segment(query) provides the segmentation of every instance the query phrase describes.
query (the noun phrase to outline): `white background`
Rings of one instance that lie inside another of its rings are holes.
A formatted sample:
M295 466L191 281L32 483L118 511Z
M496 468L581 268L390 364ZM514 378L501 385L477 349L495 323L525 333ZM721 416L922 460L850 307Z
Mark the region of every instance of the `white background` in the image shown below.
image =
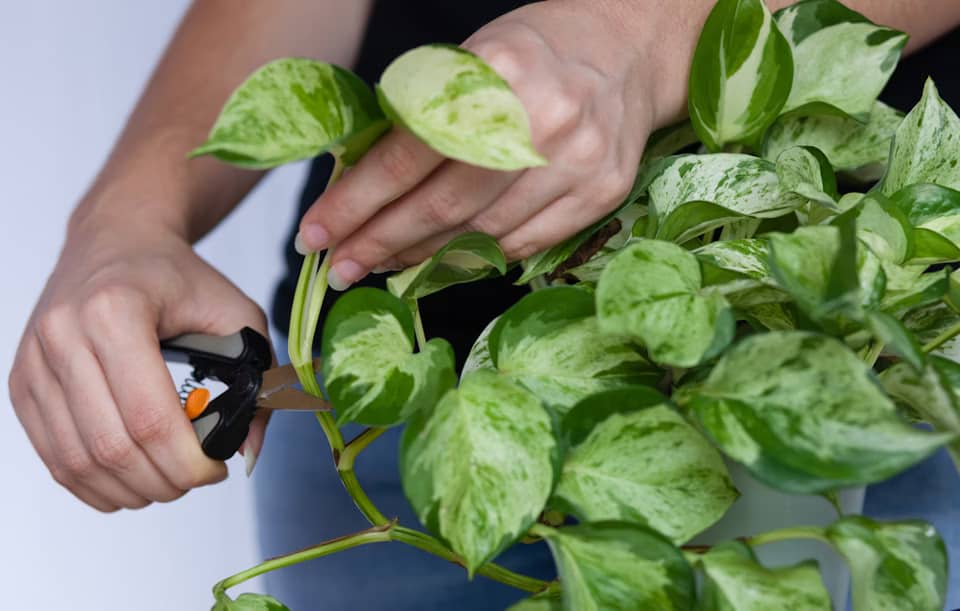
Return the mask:
M102 0L94 3L42 1L4 2L0 26L0 210L0 266L4 288L0 302L0 466L0 594L4 609L129 611L209 609L213 582L257 562L251 492L241 463L231 463L231 478L219 486L194 491L173 504L150 507L141 511L102 515L85 507L54 483L30 446L10 408L5 384L20 332L59 250L67 215L101 164L149 73L188 2L184 0L153 2ZM281 270L282 234L292 219L302 166L276 172L198 249L265 308Z

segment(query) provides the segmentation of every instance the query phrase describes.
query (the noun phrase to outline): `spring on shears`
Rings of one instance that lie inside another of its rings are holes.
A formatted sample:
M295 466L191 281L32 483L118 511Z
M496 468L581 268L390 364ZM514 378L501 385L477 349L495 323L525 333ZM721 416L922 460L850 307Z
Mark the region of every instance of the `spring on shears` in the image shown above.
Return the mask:
M197 378L195 374L192 374L182 382L179 388L179 395L181 402L185 404L192 391L203 388L201 380Z

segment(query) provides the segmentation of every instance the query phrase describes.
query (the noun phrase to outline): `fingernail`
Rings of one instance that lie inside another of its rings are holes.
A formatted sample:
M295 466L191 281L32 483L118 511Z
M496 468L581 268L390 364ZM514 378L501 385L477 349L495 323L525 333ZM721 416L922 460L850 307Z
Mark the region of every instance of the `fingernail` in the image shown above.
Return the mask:
M305 225L301 232L303 240L307 247L313 251L319 251L328 247L329 235L325 229L321 226L316 224Z
M343 260L332 266L328 274L328 283L331 288L338 291L344 291L351 285L362 278L364 274L364 268L350 260Z
M253 449L248 447L244 453L245 462L246 468L246 474L249 479L253 471L255 466L258 459L258 455Z
M294 245L295 249L297 253L303 256L310 254L315 251L308 248L303 240L302 235L298 232L295 238Z

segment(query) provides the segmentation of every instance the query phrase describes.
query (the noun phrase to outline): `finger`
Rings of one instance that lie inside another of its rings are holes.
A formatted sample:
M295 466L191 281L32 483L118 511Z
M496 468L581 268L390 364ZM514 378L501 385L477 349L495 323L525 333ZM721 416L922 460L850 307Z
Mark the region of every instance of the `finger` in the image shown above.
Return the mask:
M89 489L107 500L114 506L134 509L145 507L150 501L137 494L112 474L101 468L87 449L78 431L73 417L68 409L64 392L55 376L46 363L42 343L38 341L36 353L31 352L24 357L29 361L28 369L32 372L30 388L50 443L52 460L48 465L55 480L81 499L85 500L82 490Z
M584 199L572 193L563 196L501 240L501 247L509 260L524 259L544 250L564 240L603 216L608 211L600 213L595 209L585 204Z
M126 306L130 319L144 321L134 325L117 325L113 319L120 304L114 303L103 306L102 312L92 307L88 323L89 339L102 366L107 386L119 409L119 417L129 437L145 454L174 487L183 490L221 481L227 476L223 462L211 460L204 454L193 429L183 409L161 353L156 333L148 322L151 316L134 299L114 294L113 301L128 299Z
M435 235L443 233L459 226L490 205L520 177L521 172L502 172L484 169L458 162L450 161L442 165L423 183L384 209L365 225L336 247L332 263L330 281L332 287L341 291L364 276L372 269L399 252Z
M354 232L382 208L413 188L441 164L443 157L404 129L395 127L364 156L361 161L323 194L306 213L300 224L301 238L306 247L312 250L321 250L339 242Z
M246 465L246 474L249 478L252 473L263 446L266 431L272 412L269 410L260 410L251 423L247 437L240 449L240 453L244 456Z

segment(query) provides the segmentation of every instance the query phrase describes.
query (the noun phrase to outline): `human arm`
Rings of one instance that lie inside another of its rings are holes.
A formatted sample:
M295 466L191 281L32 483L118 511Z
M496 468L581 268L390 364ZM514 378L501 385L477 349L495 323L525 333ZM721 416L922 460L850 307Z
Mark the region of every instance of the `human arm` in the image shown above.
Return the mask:
M175 499L191 488L224 478L224 465L205 458L185 417L159 351L158 339L189 331L226 334L248 324L266 333L266 325L261 309L194 253L191 245L231 210L260 177L208 159L187 161L186 153L203 141L226 97L253 69L278 56L301 55L348 65L354 58L370 3L308 0L281 0L268 3L198 0L189 10L102 171L71 216L61 256L26 327L9 380L11 401L32 443L56 479L82 500L103 511ZM248 451L257 452L264 424L261 420L248 439Z

